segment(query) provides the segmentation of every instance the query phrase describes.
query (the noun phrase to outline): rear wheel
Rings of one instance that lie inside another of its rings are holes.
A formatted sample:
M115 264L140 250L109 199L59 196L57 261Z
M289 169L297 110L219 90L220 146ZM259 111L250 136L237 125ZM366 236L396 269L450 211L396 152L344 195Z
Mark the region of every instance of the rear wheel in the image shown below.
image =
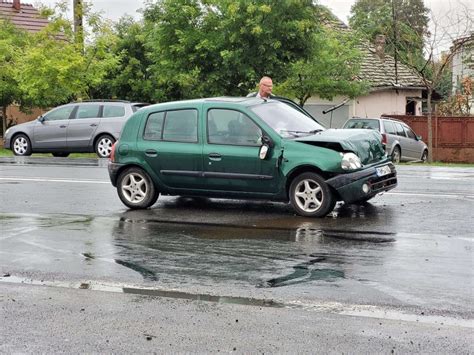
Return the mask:
M427 161L428 157L428 151L426 150L425 149L422 155L421 160L424 164Z
M290 185L290 200L293 207L298 214L307 217L323 217L333 210L336 202L335 196L323 178L318 174L310 172L306 172L296 177Z
M32 154L31 143L29 139L26 135L22 134L19 134L14 137L12 142L11 144L11 148L15 156L29 156Z
M95 146L95 151L99 158L108 158L110 155L112 150L112 146L115 142L115 140L112 136L108 135L101 135L97 140Z
M156 201L158 199L159 193L156 189L150 177L142 168L132 167L123 171L119 176L117 182L117 191L120 199L126 206L132 209L145 209L153 205Z
M401 151L399 146L396 146L393 150L392 154L391 155L391 159L393 163L400 163L401 157Z

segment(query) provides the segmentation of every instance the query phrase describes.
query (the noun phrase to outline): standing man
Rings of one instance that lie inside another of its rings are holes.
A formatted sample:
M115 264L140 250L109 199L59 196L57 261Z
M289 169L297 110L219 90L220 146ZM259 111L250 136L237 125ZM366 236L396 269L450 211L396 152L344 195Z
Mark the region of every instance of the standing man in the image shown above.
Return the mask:
M272 80L271 78L267 76L263 76L260 81L259 84L259 91L256 93L252 93L247 96L250 97L256 97L260 98L267 99L272 97L272 91L273 85Z

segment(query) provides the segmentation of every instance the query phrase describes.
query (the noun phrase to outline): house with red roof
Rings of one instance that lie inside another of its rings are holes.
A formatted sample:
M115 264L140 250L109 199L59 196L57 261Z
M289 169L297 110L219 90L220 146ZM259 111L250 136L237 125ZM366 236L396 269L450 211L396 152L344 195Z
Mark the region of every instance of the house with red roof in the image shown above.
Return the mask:
M31 33L37 33L46 27L49 22L46 18L42 17L39 11L32 4L23 3L19 0L14 0L10 1L6 0L0 0L0 22L4 21L8 21L18 28ZM8 119L16 123L23 123L31 120L43 113L43 110L36 108L32 109L32 112L28 114L21 111L17 105L9 105L6 114ZM0 121L1 119L1 111L0 113Z
M7 20L9 21L18 28L28 31L33 33L38 32L48 25L48 20L40 15L39 11L30 4L23 3L19 0L14 0L10 1L6 0L0 0L0 20Z

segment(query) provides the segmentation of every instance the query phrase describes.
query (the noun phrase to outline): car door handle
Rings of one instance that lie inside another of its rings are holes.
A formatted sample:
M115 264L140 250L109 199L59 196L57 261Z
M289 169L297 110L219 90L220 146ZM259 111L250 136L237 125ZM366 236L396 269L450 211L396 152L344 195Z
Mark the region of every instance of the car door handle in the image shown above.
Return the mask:
M149 149L145 150L145 155L146 155L150 157L155 157L159 154L158 153L156 150L152 149Z
M59 128L65 128L68 126L64 125L60 125Z
M90 124L91 127L95 127L98 125L95 123Z
M215 161L220 161L222 157L221 154L217 153L211 153L208 155L210 160Z

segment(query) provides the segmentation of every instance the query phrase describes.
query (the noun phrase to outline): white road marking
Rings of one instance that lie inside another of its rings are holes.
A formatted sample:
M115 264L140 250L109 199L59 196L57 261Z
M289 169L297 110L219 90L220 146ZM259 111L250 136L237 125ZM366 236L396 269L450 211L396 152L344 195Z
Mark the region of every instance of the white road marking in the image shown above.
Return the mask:
M83 179L79 180L71 178L48 178L34 177L30 178L16 177L0 177L0 180L9 181L21 181L44 182L56 182L77 183L81 183L104 184L110 184L110 181L97 180L93 179Z
M109 180L85 179L63 178L56 178L34 177L27 178L21 177L7 177L3 176L5 177L0 177L0 181L15 181L38 182L49 182L72 183L79 183L102 184L111 184ZM474 198L474 194L458 193L444 193L434 192L430 193L428 192L424 193L412 192L391 192L383 193L389 195L412 196L427 197L450 198Z

